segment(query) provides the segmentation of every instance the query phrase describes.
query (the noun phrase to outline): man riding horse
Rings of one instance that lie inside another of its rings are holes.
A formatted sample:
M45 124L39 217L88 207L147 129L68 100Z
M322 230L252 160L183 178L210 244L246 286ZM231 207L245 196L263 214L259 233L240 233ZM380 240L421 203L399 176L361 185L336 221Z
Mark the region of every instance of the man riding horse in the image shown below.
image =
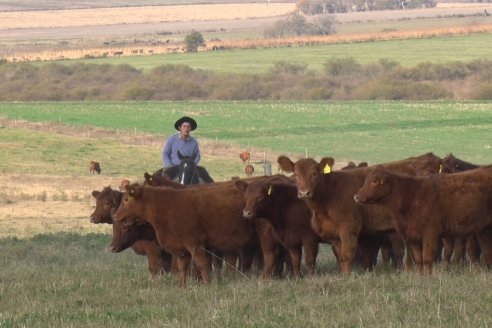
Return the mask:
M201 158L198 142L189 134L198 127L195 120L188 116L184 116L175 122L174 126L179 132L170 136L166 142L162 153L162 157L164 168L161 175L167 175L172 181L178 176L178 168L183 159L184 158L191 159L197 167L199 178L204 182L213 182L213 179L209 175L205 168L198 166Z

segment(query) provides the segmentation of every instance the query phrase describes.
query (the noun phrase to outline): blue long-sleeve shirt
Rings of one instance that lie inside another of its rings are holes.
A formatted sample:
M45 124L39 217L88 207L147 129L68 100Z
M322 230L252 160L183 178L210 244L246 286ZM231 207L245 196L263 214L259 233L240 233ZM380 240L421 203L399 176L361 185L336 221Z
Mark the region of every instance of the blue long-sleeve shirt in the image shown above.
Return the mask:
M191 135L188 139L184 139L180 137L180 133L170 135L165 144L162 154L162 159L164 167L168 167L178 165L181 161L178 157L178 150L185 157L189 157L194 158L194 161L197 165L200 161L201 157L198 143Z

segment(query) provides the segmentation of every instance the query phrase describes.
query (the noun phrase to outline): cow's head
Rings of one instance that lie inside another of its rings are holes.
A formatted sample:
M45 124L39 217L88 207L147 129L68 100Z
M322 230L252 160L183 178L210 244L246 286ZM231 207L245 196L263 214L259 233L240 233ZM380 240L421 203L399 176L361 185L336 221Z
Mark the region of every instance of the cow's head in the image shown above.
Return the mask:
M363 185L360 189L354 196L354 200L359 204L370 204L381 203L385 202L386 196L391 192L390 188L389 177L389 172L382 167L384 166L378 165L373 171L368 174Z
M117 221L114 221L113 226L113 231L112 240L109 248L112 252L117 253L122 251L133 245L133 244L139 240L155 240L156 238L154 229L148 224L139 224L125 225L121 222Z
M243 209L243 218L250 219L265 216L267 215L270 202L269 203L270 197L273 191L273 187L271 183L267 181L255 181L248 183L242 180L238 180L234 182L238 189L244 192L245 205Z
M126 191L123 193L121 201L119 206L112 216L113 221L118 221L126 225L136 224L142 222L139 218L143 213L145 208L145 204L143 200L144 187L138 184L133 184L126 187Z
M109 186L100 191L93 190L92 195L96 200L96 207L94 211L90 216L90 221L95 224L104 223L112 224L111 210L115 210L119 205L121 200L122 194L120 191L112 190Z
M170 177L157 174L150 175L149 173L145 172L144 174L144 178L145 180L144 185L153 186L166 186L180 189L185 188L185 186L169 179L169 178Z
M312 198L314 190L319 182L322 176L331 172L334 164L334 159L330 157L323 158L319 163L310 158L301 159L296 162L295 163L285 156L280 156L277 161L283 171L289 172L293 172L296 182L299 198Z
M119 190L120 191L122 192L126 190L126 186L129 185L130 185L130 181L127 179L123 179L120 181Z

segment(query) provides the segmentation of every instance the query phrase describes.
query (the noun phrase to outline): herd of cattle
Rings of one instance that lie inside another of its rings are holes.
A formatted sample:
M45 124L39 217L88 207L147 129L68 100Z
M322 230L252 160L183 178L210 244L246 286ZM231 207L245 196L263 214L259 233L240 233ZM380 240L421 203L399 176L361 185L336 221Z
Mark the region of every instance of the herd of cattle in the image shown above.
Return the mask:
M441 158L431 153L373 166L351 164L342 170L333 170L334 160L326 157L319 161L309 158L293 161L285 156L280 156L277 161L283 172L293 174L255 177L224 182L186 186L173 182L160 175L144 174L145 182L131 184L126 180L119 191L106 187L101 191L93 191L92 195L96 198L96 208L90 217L91 223L108 223L113 225L113 239L110 247L113 252L119 252L131 246L136 253L147 256L150 271L154 276L164 272L177 272L179 286L183 286L193 266L196 277L206 283L210 282L211 267L221 268L224 261L226 268L245 271L256 265L261 267L261 277L266 279L280 273L285 263L293 277L300 277L302 256L309 276L314 274L320 243L330 243L341 273L350 273L354 263L359 263L368 271L374 267L380 250L384 261L391 261L396 268L403 268L403 254L407 253L406 266L414 266L419 272L432 273L433 262L441 258L446 262L470 261L489 269L492 259L492 165L482 166L470 164L451 155Z

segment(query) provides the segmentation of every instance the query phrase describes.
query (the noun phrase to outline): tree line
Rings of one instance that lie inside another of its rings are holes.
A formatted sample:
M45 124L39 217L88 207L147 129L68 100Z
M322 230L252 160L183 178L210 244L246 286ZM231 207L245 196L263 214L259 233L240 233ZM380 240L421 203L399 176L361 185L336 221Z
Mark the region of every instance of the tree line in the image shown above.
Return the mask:
M162 65L148 71L141 71L129 65L52 63L44 65L35 65L31 63L20 63L0 62L0 101L89 101L106 100L112 101L139 100L169 100L173 101L186 100L387 100L492 99L492 60L478 60L470 62L424 63L411 67L405 67L396 62L383 59L375 63L361 64L352 58L334 58L327 61L321 71L315 71L302 64L294 64L282 61L276 63L264 74L222 73L193 69L184 65Z

